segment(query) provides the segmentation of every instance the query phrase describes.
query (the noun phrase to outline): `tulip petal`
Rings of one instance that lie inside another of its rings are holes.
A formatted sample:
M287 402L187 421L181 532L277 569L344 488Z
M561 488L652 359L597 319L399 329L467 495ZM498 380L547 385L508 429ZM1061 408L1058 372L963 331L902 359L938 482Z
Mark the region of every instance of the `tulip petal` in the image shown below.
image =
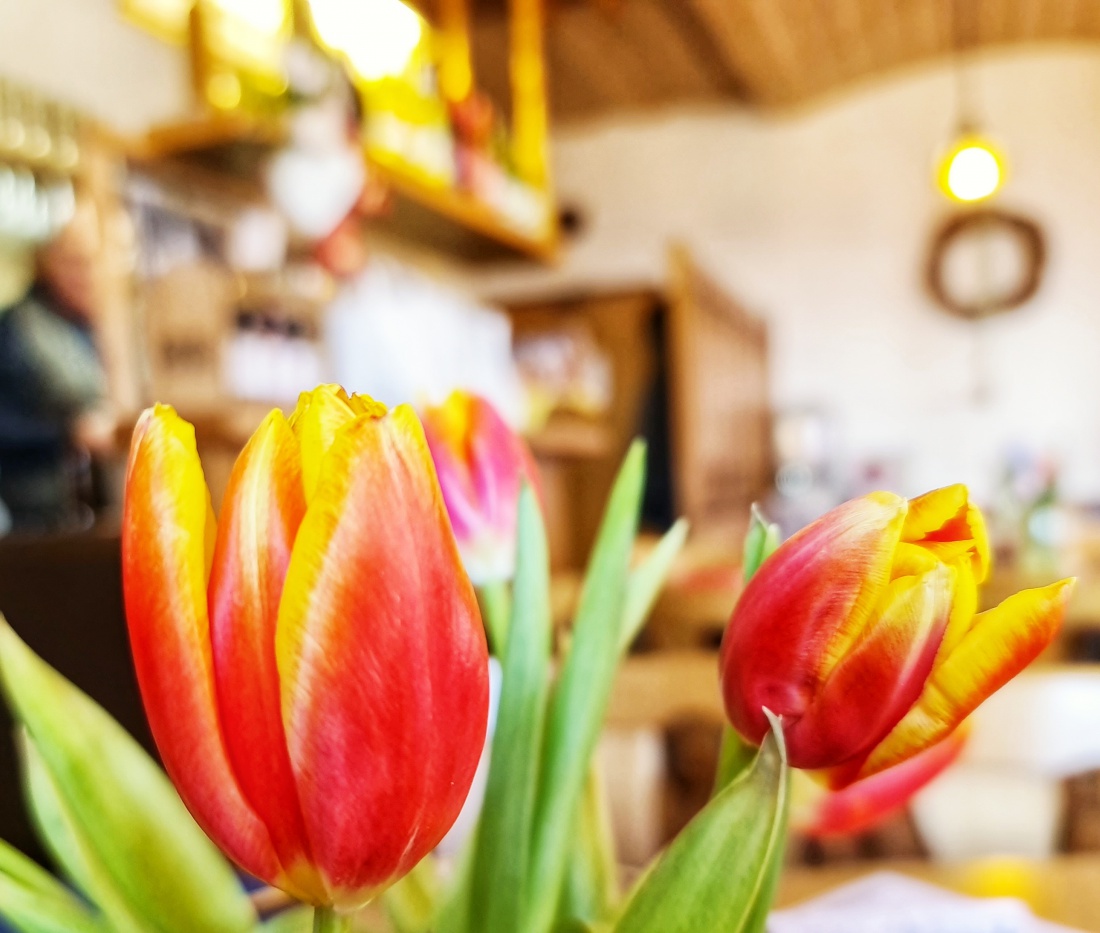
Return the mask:
M525 480L533 485L541 503L537 469L526 445L487 400L463 391L454 391L441 406L426 408L424 415L424 429L436 468L447 509L468 572L477 586L508 579L514 574L517 506L521 485Z
M216 701L207 607L207 582L216 528L192 428L166 405L145 411L135 430L127 472L122 535L123 580L126 612L135 667L150 727L166 769L195 819L241 867L272 883L280 883L281 870L265 826L244 798L230 766L221 735Z
M902 541L920 543L945 562L955 562L963 553L969 553L973 564L973 574L979 584L986 579L991 564L989 543L983 517L978 509L970 503L967 487L959 483L924 494L909 501L909 510L902 533Z
M892 560L906 512L905 499L886 493L878 493L845 503L793 536L761 566L741 595L723 639L721 659L726 710L739 734L758 745L770 728L762 710L765 706L789 722L802 717L821 685L860 634L890 580Z
M887 735L918 699L933 664L950 611L954 573L942 564L928 574L892 581L883 597L880 615L868 624L860 638L822 686L804 715L785 729L791 764L798 768L815 769L867 753Z
M290 424L299 438L301 449L303 481L307 503L315 493L324 457L332 445L338 432L358 415L367 414L380 418L386 411L385 406L363 396L350 396L338 385L322 385L309 392L302 393L295 410L290 417Z
M325 892L313 869L286 745L274 645L279 604L292 547L305 510L300 444L279 410L270 413L238 458L226 491L208 591L213 660L219 712L228 756L243 794L267 828L282 866L314 903L324 903Z
M974 624L979 603L977 582L974 576L974 564L970 559L964 558L951 563L955 573L954 597L949 621L937 657L937 663L942 662L955 648Z
M919 700L894 730L872 753L859 771L860 778L873 774L900 762L946 737L987 698L1025 668L1051 641L1060 629L1075 580L1069 579L1038 589L1026 590L1011 596L998 606L977 616L972 626L954 649L936 665Z
M401 406L382 419L360 416L339 432L323 463L320 481L295 543L280 610L275 642L289 750L312 850L338 905L359 904L417 863L445 834L461 809L483 747L488 705L487 647L473 591L462 568L420 424L409 407Z
M842 790L831 792L822 789L810 809L792 821L797 829L812 837L825 837L851 835L868 831L906 806L916 793L921 790L958 759L969 736L969 729L965 722L944 740L902 763L850 785Z

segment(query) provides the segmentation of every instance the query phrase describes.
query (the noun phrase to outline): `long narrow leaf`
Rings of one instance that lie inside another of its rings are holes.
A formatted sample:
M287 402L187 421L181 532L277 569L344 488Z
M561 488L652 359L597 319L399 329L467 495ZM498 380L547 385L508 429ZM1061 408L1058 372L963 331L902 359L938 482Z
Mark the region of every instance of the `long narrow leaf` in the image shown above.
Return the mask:
M594 923L607 920L618 906L619 893L618 868L614 847L611 823L606 804L606 789L601 770L595 760L589 771L577 817L576 832L568 863L562 897L558 913L559 921L572 920Z
M508 583L504 581L494 581L477 587L477 596L491 652L495 657L503 658L506 650L511 612L511 596Z
M144 921L131 907L124 893L114 881L92 843L78 827L33 741L24 731L21 735L20 747L25 791L29 809L41 839L63 873L101 911L114 933L143 933Z
M745 933L767 907L773 883L777 853L784 846L789 796L789 774L781 727L776 720L754 764L710 802L673 843L634 894L613 933L696 933L713 930L725 933Z
M262 933L311 933L313 927L314 909L309 907L295 907L283 911L266 921L258 930Z
M685 544L689 529L689 522L681 517L663 536L657 546L644 562L631 573L628 584L620 642L620 648L625 651L638 635L665 583L674 562Z
M383 896L383 905L395 933L428 933L433 930L439 905L440 885L434 858L430 856L421 861L413 870L388 889Z
M614 672L619 656L629 559L637 531L645 465L645 448L641 442L634 442L616 479L583 585L569 651L549 709L533 831L529 894L521 930L525 933L546 933L552 926L563 883L577 809L610 694Z
M15 718L25 727L73 820L100 858L104 869L135 915L144 919L146 931L166 933L243 933L253 928L257 917L229 865L190 817L167 777L138 744L100 707L33 653L4 621L0 620L0 678Z
M500 706L492 748L488 780L478 832L471 891L471 917L476 919L478 933L514 933L519 927L525 896L529 891L528 858L538 776L538 766L548 690L551 631L548 548L541 513L534 493L529 487L522 490L519 505L517 569L513 593L513 611L505 650Z
M750 524L745 537L743 552L743 577L746 583L753 577L761 565L778 547L781 541L781 533L778 525L769 522L757 504L753 504L751 508Z
M6 843L0 841L0 917L21 933L107 933L106 929L74 895L33 861Z

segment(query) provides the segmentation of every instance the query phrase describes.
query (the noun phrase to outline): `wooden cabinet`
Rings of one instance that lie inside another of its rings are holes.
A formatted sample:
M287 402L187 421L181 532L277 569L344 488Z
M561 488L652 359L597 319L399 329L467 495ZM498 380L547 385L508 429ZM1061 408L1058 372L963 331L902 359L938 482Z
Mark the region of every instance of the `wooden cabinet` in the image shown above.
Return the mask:
M736 550L752 502L768 491L772 473L767 373L767 328L703 272L683 249L672 249L667 287L566 294L535 302L513 303L509 308L517 344L534 335L552 335L582 328L592 337L610 366L612 390L609 403L600 415L588 418L556 412L531 440L546 483L553 563L559 569L583 567L620 460L634 436L643 435L649 443L649 470L645 514L649 524L659 528L681 514L692 522L696 539L722 539Z

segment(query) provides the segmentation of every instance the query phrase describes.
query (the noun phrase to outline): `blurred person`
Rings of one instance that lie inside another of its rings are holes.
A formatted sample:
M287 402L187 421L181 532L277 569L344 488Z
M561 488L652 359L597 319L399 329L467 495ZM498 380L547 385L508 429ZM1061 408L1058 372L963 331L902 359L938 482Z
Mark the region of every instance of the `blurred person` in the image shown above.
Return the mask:
M55 531L79 525L86 520L77 501L77 463L110 444L111 428L105 413L105 375L93 334L97 263L100 243L97 212L89 199L78 197L71 221L36 253L35 278L27 293L0 312L0 500L6 505L14 531Z

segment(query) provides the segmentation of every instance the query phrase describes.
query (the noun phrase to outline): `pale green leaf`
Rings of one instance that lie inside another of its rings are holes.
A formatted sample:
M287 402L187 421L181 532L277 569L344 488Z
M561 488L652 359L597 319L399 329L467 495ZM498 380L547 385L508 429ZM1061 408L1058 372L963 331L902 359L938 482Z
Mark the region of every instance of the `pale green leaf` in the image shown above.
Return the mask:
M476 933L513 933L519 928L525 896L531 891L528 875L528 858L539 769L539 757L549 684L549 663L552 635L549 592L549 552L540 508L532 489L524 487L519 503L517 569L513 591L511 624L504 659L500 701L483 806L476 837L473 873L471 877L471 917L476 919Z
M599 763L594 760L590 768L577 818L577 826L558 912L559 918L595 923L611 917L617 908L620 894L618 876L619 868L616 857L611 822L606 803L606 789Z
M477 586L477 595L491 653L499 659L503 659L506 650L511 612L511 595L508 581L494 581Z
M0 917L20 933L109 933L83 902L33 861L6 843L0 840Z
M33 740L21 729L20 746L25 794L30 812L40 837L64 874L102 913L115 933L143 933L145 926L142 917L132 909L124 894L112 879L93 843L77 826L70 809L63 799Z
M258 928L259 933L312 933L314 916L314 910L310 907L294 907L280 912L269 919Z
M383 894L383 903L388 917L395 933L428 933L433 930L439 906L441 887L434 858L429 855Z
M521 929L526 933L545 933L552 928L565 875L578 806L611 691L614 672L619 659L630 557L637 531L645 468L645 448L641 442L635 442L618 475L599 531L582 590L569 651L550 702L535 811L527 904Z
M676 838L634 894L614 929L615 933L698 933L712 930L727 933L747 933L770 902L778 853L784 847L789 796L789 772L780 724L773 719L772 733L765 741L753 765L715 797Z
M744 540L743 555L743 577L746 582L752 578L761 565L778 547L781 542L781 533L778 525L769 522L757 505L753 504L751 511L750 524Z
M657 546L644 562L631 573L628 584L620 644L621 650L626 650L638 635L666 581L676 558L685 544L689 529L689 522L681 517L663 536Z
M15 718L26 728L74 824L98 857L106 876L134 915L142 918L149 933L242 933L255 927L256 915L228 863L193 821L166 776L138 744L103 709L34 654L0 618L0 678Z

